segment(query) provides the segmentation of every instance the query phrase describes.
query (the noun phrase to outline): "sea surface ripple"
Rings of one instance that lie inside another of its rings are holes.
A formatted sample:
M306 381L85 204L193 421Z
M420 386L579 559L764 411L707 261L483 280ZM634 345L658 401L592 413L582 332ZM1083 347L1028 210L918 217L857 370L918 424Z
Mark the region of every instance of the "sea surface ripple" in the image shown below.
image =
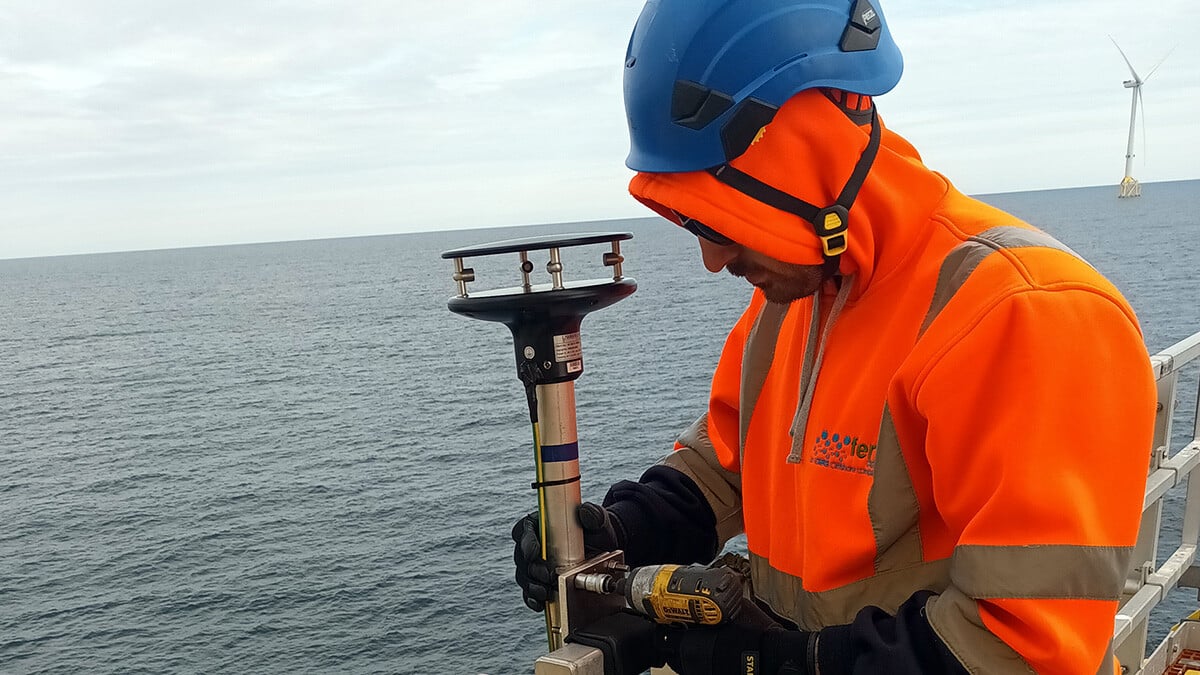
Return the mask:
M510 527L518 516L534 508L529 427L506 328L449 314L451 266L438 253L457 246L542 233L629 230L626 270L641 286L634 296L584 321L585 375L576 383L584 497L598 500L614 480L633 478L670 448L676 433L702 411L715 358L748 293L743 281L702 271L691 235L659 221L639 220L318 241L0 261L0 639L0 673L527 673L545 648L541 617L524 608L512 580ZM1200 181L1147 185L1142 199L1118 201L1111 187L996 195L985 198L1054 233L1113 279L1138 311L1152 352L1200 330L1199 241L1195 212ZM515 285L515 265L477 261L480 287ZM1156 615L1155 635L1196 604L1185 594ZM603 276L598 260L569 254L568 275ZM1179 410L1195 410L1194 373Z

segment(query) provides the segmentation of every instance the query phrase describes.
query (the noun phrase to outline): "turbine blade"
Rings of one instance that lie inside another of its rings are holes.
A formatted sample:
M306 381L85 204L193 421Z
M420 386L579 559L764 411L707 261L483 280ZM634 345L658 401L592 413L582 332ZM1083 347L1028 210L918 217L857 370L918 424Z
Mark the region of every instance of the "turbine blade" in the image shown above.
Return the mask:
M1119 45L1111 35L1109 35L1110 39L1117 48L1128 67L1134 79L1134 81L1140 83L1142 80Z
M1165 61L1175 50L1179 46L1177 45L1170 49L1165 56L1156 64L1148 74L1145 79L1148 80L1154 73Z

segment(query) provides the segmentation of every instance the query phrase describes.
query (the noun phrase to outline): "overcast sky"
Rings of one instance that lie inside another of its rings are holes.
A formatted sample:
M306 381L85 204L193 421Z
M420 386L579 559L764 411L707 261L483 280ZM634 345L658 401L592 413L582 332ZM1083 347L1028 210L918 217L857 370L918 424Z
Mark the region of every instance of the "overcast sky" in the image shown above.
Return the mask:
M650 216L627 195L627 140L621 95L623 53L642 0L462 0L458 2L279 0L14 0L0 5L0 258ZM1111 33L1143 76L1178 45L1145 87L1146 147L1139 120L1134 175L1143 182L1200 178L1200 40L1194 39L1194 3L1182 0L1131 3L1114 0L883 0L883 9L906 59L901 85L878 102L888 125L913 141L929 164L972 194L1118 183L1123 173L1130 103L1127 68L1108 37Z

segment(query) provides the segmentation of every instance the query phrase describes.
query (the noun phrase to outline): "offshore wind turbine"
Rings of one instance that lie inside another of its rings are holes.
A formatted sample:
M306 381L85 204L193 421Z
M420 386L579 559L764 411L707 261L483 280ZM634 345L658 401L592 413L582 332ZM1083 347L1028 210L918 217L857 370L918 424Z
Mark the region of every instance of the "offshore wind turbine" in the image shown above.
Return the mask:
M1145 126L1144 105L1141 88L1171 53L1168 52L1144 79L1138 74L1121 48L1110 34L1110 39L1117 48L1129 69L1134 79L1124 81L1123 86L1132 90L1131 113L1124 176L1119 186L1119 198L1138 197L1141 193L1140 183L1132 177L1132 169L1137 111L1140 104L1143 109L1143 131Z

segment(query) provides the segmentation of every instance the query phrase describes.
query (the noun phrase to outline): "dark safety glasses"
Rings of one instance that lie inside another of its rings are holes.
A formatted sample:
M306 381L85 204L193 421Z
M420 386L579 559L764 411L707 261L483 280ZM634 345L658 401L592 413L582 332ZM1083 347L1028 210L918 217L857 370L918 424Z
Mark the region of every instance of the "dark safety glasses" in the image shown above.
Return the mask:
M727 237L704 224L694 219L685 216L676 212L676 214L679 218L681 227L696 236L717 245L724 246L728 246L736 243Z

